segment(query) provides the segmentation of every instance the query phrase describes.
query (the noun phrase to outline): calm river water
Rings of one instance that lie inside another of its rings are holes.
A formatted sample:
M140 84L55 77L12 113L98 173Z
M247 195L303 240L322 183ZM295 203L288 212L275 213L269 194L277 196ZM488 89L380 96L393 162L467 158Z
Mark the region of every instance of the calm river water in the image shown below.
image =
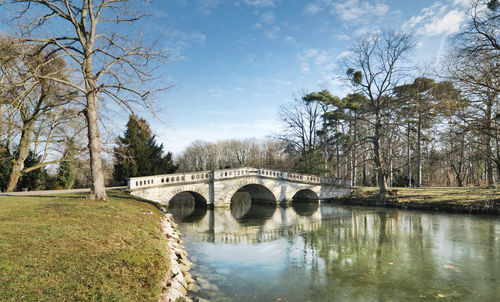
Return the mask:
M188 202L179 207L174 203L169 209L174 215L182 233L184 244L193 263L191 273L198 281L199 288L195 288L191 296L212 301L457 301L500 301L500 218L491 217L414 212L379 208L367 208L312 204L295 202L291 207L278 207L251 202L242 197L243 201L233 202L231 209L207 209Z

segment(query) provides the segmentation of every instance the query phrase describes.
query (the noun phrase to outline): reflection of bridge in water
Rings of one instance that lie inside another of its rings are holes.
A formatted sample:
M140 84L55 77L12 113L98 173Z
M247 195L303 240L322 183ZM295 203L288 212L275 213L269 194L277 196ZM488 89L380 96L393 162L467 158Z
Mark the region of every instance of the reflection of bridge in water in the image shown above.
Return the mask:
M241 197L238 202L234 202L230 210L226 208L218 208L210 209L197 207L196 205L186 206L190 202L174 200L168 210L175 215L177 221L190 222L181 224L191 235L191 240L220 243L249 243L273 241L281 237L292 236L304 232L308 232L320 229L327 219L340 216L351 215L350 211L332 207L320 207L318 202L314 203L296 201L291 206L281 207L270 204L265 204L253 201L247 197Z
M265 169L258 169L247 167L237 169L221 170L139 177L129 179L128 189L132 195L155 201L167 206L171 200L178 195L186 192L190 194L200 203L226 207L230 205L233 197L237 192L245 192L250 194L252 198L270 201L277 203L286 203L296 198L304 198L320 200L346 195L350 193L350 189L345 186L350 184L340 181L335 181L330 178Z

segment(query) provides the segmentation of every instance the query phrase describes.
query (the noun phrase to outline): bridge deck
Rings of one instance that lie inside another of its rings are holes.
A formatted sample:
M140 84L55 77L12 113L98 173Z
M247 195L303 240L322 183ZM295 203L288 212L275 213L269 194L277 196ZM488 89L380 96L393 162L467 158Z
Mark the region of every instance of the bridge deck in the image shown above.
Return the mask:
M170 184L183 184L196 183L202 181L214 181L231 178L251 176L257 176L266 178L270 178L286 180L293 182L321 185L349 185L348 183L337 181L332 178L296 173L266 169L260 169L249 167L243 167L243 168L208 171L181 173L158 175L153 176L135 177L129 179L128 188L132 190L138 188L144 188Z

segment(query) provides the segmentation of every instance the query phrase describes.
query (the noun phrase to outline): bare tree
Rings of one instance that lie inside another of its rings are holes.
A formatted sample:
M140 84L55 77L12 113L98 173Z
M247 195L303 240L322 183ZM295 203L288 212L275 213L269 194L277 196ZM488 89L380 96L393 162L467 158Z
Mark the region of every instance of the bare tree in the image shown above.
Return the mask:
M386 179L389 170L383 164L385 161L383 157L381 142L383 134L383 115L391 106L392 97L391 96L393 89L401 80L407 76L409 69L402 64L409 53L414 47L414 43L411 37L407 34L386 31L380 34L376 34L363 37L350 47L351 55L344 60L341 64L343 68L347 71L347 76L346 80L354 84L354 90L365 95L368 99L368 113L372 115L372 127L373 160L377 174L380 196L385 197L388 191Z
M134 33L134 24L143 18L134 8L139 2L123 0L86 0L82 1L60 0L5 0L1 2L17 5L20 16L28 18L30 31L24 41L37 43L55 55L55 59L64 58L69 66L74 68L71 80L63 80L50 76L44 78L58 81L80 92L85 98L84 110L88 131L88 145L92 183L90 197L100 200L107 200L101 155L101 147L98 117L100 96L114 101L125 110L132 114L133 104L141 104L150 109L152 105L150 101L151 91L144 82L152 79L155 59L163 58L161 52L155 51L155 43L146 47L142 36L135 34L130 39L126 38ZM68 27L67 32L56 30L59 26ZM74 79L80 79L80 84ZM51 64L50 60L45 64Z
M500 43L499 39L500 31L500 1L496 0L473 0L468 12L470 20L466 27L453 38L456 45L459 45L463 55L468 56L487 52L496 54L497 58L500 56Z
M69 103L74 95L65 85L61 85L59 81L48 79L52 78L66 81L65 62L61 59L54 59L52 54L41 51L38 46L29 44L20 45L14 40L6 38L0 42L0 66L2 77L1 86L4 94L3 98L8 100L2 105L1 109L13 109L20 121L19 126L21 134L7 188L8 192L15 191L21 172L25 172L24 163L29 154L34 134L38 133L39 138L42 128L46 125L44 117L50 116L52 111ZM48 163L42 163L36 167L41 167ZM51 64L45 64L48 60ZM50 139L50 131L47 135Z
M294 102L281 107L279 113L279 118L283 125L283 133L278 138L286 144L288 150L296 153L302 160L303 166L300 172L315 173L316 163L319 160L321 144L318 133L323 127L322 121L324 112L324 108L320 102L309 102L304 100L305 95L301 98L296 98Z

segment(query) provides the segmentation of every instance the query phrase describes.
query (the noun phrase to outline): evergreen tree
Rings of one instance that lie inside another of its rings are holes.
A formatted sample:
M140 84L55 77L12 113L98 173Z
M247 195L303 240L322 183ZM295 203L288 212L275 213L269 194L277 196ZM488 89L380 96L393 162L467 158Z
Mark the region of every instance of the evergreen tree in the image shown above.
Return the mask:
M78 166L79 162L75 157L75 144L73 139L69 138L66 143L66 149L63 155L63 157L60 163L57 179L60 185L65 189L69 189L73 188L75 181L77 177Z
M7 147L0 145L0 191L3 192L7 189L7 186L9 182L9 178L12 168L13 162L13 158L9 151Z
M163 149L163 144L158 145L147 122L143 119L135 116L130 116L124 136L118 138L117 145L114 149L115 162L113 175L116 182L120 184L125 184L128 178L138 176L142 176L172 173L178 168L173 164L172 155L169 151L165 156Z
M45 169L41 168L42 169L36 169L26 173L22 174L19 181L17 185L17 191L26 190L39 190L44 189L47 177L47 173L46 173ZM41 156L37 156L30 149L28 156L24 162L25 168L29 168L41 163Z

